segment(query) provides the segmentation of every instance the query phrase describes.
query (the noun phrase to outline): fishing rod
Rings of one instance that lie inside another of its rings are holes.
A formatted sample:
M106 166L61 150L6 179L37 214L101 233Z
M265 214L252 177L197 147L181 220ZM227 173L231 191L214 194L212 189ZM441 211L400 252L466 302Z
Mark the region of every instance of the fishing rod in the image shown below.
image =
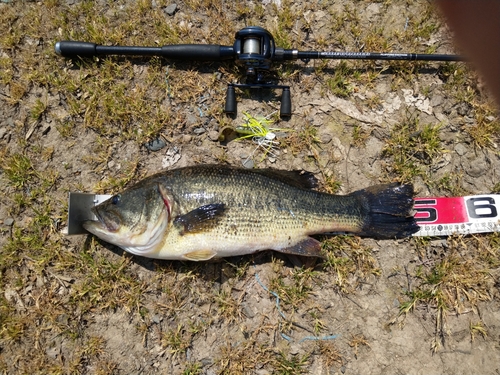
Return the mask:
M158 56L168 59L194 61L216 61L235 60L236 64L246 68L246 83L230 83L227 88L224 112L231 114L236 113L236 97L235 88L248 89L282 89L280 112L280 117L290 117L292 112L289 86L275 84L265 80L270 71L272 63L299 59L306 63L313 59L387 60L428 61L463 61L462 56L443 54L388 53L354 52L339 52L299 51L295 49L286 49L276 46L272 34L264 28L256 26L249 26L236 32L233 46L202 44L189 44L167 45L160 47L123 46L104 46L89 42L73 41L61 41L56 43L54 52L65 57L89 57L111 55Z

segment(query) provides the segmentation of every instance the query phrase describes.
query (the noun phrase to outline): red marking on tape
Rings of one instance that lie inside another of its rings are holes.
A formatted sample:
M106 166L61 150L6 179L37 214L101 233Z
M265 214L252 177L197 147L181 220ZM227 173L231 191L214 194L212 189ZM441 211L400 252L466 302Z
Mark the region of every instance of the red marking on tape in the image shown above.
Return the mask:
M469 220L465 203L463 197L431 197L429 198L415 198L414 208L417 212L415 218L418 224L451 224L468 222Z

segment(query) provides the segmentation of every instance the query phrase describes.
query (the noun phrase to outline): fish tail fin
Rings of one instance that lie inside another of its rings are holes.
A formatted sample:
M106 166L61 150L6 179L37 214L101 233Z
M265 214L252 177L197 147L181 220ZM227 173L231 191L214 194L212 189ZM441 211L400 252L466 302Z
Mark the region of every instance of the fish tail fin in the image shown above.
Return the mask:
M390 184L377 185L352 193L359 197L367 213L360 235L384 239L404 238L415 233L420 229L415 220L413 210L413 196L414 194L413 185L409 184L403 184L394 183Z

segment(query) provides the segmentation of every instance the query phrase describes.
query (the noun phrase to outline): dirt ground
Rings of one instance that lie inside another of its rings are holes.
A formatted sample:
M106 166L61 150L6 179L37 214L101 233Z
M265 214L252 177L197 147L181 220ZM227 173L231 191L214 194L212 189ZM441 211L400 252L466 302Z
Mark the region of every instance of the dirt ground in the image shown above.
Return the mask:
M251 140L219 142L222 130L243 124L243 113L265 117L279 109L279 92L238 92L238 114L231 118L222 113L227 85L245 76L232 62L181 62L142 57L105 57L69 60L54 54L54 43L68 38L105 44L160 45L171 43L203 43L232 45L235 31L251 25L264 27L274 35L277 45L298 50L457 53L450 33L428 1L244 1L238 4L221 1L120 1L114 2L66 0L33 2L1 1L0 88L0 279L0 370L6 374L461 374L500 374L499 237L495 234L466 237L384 240L350 238L323 238L329 261L312 262L269 252L208 263L151 260L132 256L89 235L65 236L68 191L112 194L157 171L202 163L227 163L241 166L251 160L256 168L302 169L315 173L323 190L343 194L380 182L401 181L414 183L418 196L446 196L497 192L500 162L497 145L498 115L481 80L465 63L413 62L324 61L296 62L273 67L281 82L291 87L293 114L287 122L275 118L280 145L268 155ZM158 151L150 147L165 141Z

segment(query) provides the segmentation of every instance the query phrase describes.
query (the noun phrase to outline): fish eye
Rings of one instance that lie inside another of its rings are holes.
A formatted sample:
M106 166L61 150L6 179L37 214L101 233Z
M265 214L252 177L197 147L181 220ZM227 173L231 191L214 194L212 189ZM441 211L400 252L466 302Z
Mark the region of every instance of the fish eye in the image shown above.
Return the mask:
M114 205L116 205L120 203L121 199L121 195L119 194L114 196L113 195L111 202Z

